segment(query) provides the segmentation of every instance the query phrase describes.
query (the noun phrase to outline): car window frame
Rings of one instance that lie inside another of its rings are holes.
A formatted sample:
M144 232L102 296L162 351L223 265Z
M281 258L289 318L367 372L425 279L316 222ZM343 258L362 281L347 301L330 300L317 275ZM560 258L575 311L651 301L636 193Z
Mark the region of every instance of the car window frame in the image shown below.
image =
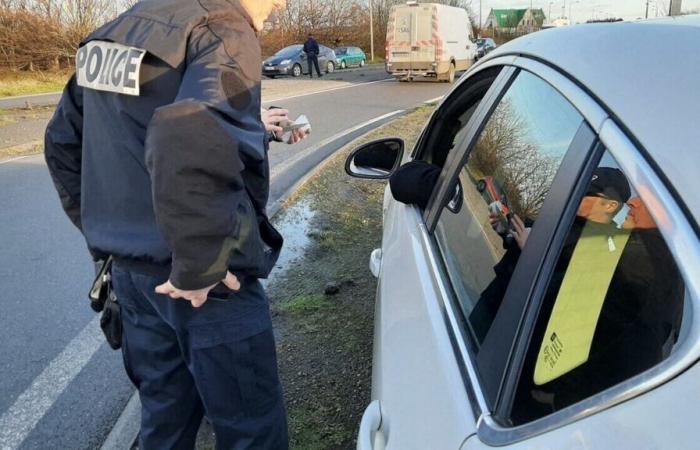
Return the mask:
M564 157L550 189L555 195L549 195L542 208L541 218L533 229L528 244L519 257L528 264L518 264L503 301L504 305L521 306L530 296L521 296L516 302L512 299L524 290L529 293L531 289L533 269L539 267L536 263L542 260L545 250L545 246L568 199L566 193L571 187L572 174L576 176L586 156L592 149L596 137L581 114L581 124ZM434 231L440 216L444 211L446 203L451 198L461 171L491 115L522 69L514 66L503 70L466 125L469 130L462 140L449 155L424 215L425 225L435 241ZM477 387L488 406L494 410L510 358L510 349L517 334L514 325L520 322L522 313L519 308L510 307L507 314L499 312L493 325L494 332L489 332L478 353L474 342L466 328L466 319L462 318L464 324L460 326L460 333L470 349L470 357L475 365ZM458 300L452 289L451 300L459 311ZM441 256L437 241L433 244ZM447 275L445 281L451 287L451 281ZM541 79L535 72L527 71ZM443 267L442 273L446 274L447 270ZM559 93L565 101L567 98Z

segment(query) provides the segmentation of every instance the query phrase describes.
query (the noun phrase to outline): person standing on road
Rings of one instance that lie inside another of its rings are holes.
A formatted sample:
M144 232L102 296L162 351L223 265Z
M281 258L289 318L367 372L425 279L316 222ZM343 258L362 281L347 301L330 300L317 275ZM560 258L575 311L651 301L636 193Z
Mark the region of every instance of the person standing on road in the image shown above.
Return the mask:
M256 33L272 10L285 8L286 0L144 0L88 36L77 51L75 75L69 81L45 135L45 158L66 213L83 234L94 258L113 257L112 279L123 321L122 349L126 371L139 391L142 407L139 449L193 448L204 413L214 426L218 448L255 449L287 449L287 424L280 384L268 301L258 279L268 276L282 247L282 238L268 220L265 210L269 188L269 173L265 129L261 120L260 48Z
M318 77L322 77L322 75L319 67L318 56L320 52L319 44L314 38L312 34L309 34L307 39L304 45L303 50L307 56L308 70L310 78L313 78L312 63L314 68L315 67Z

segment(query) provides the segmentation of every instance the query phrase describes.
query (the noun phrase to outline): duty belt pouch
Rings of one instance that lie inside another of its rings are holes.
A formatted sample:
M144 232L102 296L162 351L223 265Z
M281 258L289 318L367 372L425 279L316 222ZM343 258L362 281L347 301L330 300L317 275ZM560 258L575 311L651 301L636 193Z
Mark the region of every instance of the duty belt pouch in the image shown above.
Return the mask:
M103 260L96 262L96 277L89 294L92 309L96 312L101 312L100 325L108 343L112 349L118 349L121 347L122 331L122 325L120 309L116 296L112 288L111 276L112 258L111 255L107 260Z
M100 325L108 343L112 349L116 350L121 348L122 338L122 323L120 307L117 301L116 296L110 285L108 300L105 303L101 318L100 319Z

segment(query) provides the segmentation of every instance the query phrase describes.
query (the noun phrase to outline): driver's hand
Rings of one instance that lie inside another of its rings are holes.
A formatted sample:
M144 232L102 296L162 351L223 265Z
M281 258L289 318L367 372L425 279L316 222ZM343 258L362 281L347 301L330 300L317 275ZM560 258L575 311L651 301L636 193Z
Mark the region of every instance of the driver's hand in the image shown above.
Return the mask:
M193 307L198 308L202 306L206 302L209 291L214 288L216 284L201 289L188 291L178 289L168 280L167 282L155 288L155 292L159 294L166 295L173 299L178 299L182 298L191 302ZM233 291L238 291L240 288L240 283L236 276L229 272L227 272L226 276L221 282Z
M530 232L530 228L527 228L524 223L521 219L517 214L513 214L511 221L512 228L510 233L513 237L521 250L523 249L527 241Z

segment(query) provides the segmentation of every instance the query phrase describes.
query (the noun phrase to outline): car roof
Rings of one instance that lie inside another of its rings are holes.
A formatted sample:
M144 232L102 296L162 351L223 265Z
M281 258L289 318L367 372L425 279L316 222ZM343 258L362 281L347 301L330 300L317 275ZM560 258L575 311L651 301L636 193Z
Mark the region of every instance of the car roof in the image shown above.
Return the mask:
M619 124L645 149L649 156L682 197L685 205L698 223L700 218L700 158L698 154L700 137L700 15L646 21L588 24L550 29L524 36L501 46L489 53L485 60L508 54L516 54L533 57L557 68L591 93Z

